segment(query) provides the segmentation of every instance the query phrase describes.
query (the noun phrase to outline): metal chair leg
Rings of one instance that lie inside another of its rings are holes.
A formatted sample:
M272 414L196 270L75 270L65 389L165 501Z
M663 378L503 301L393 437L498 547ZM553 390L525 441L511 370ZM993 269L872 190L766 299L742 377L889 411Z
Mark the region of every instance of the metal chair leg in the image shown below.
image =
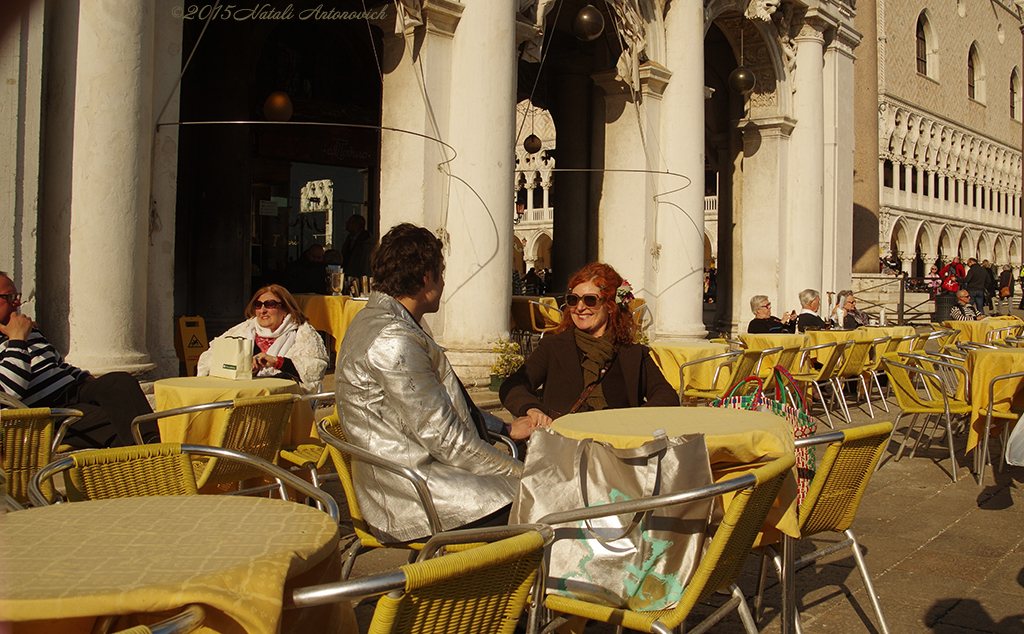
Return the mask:
M827 424L831 429L835 429L830 416L829 410L822 391L817 381L811 381L812 385L814 386L818 393L822 406L825 411L827 419Z
M868 573L861 549L855 536L851 530L847 529L844 534L852 541L853 552L856 563L864 581L865 586L877 617L882 634L891 634L881 608L880 602L869 573Z

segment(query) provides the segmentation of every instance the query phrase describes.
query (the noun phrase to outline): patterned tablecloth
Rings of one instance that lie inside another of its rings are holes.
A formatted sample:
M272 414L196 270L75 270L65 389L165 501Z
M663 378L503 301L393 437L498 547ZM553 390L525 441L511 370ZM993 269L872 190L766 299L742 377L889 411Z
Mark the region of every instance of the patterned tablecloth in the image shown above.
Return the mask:
M203 377L178 377L159 380L154 383L155 406L157 411L240 398L288 393L302 394L301 388L294 380L279 378L260 378L244 380L235 380L207 376ZM215 445L212 439L218 437L216 428L217 418L214 412L200 412L195 414L170 417L158 420L162 442ZM313 427L313 412L308 402L294 404L289 425L285 431L283 445L297 445L311 442L320 443Z
M191 603L202 603L208 615L201 632L265 634L280 632L356 632L355 618L348 603L282 613L283 598L289 589L340 580L339 527L328 515L305 505L264 498L201 495L130 498L60 504L6 514L0 522L0 561L4 561L0 599L0 620L13 621L13 633L60 632L89 632L97 616L165 613L161 616L122 617L117 630L138 622L153 623Z
M651 441L655 430L664 429L668 437L704 432L714 479L719 481L750 470L751 466L794 452L794 434L785 419L768 413L701 407L642 407L570 414L556 419L551 428L563 435L575 439L592 438L619 448L634 448ZM800 535L797 517L797 482L795 472L785 482L767 519L761 543L771 543L778 535L771 528L796 538ZM726 506L732 494L722 497Z

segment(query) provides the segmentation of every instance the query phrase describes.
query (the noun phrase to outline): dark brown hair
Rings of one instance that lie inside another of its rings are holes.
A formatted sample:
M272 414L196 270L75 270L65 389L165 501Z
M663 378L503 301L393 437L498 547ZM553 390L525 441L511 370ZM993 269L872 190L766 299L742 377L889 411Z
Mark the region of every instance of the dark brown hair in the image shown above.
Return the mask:
M408 223L402 223L393 227L381 240L379 245L374 249L371 259L371 267L375 289L396 298L410 297L419 292L424 286L424 278L429 271L437 278L441 275L443 263L442 242L427 229Z

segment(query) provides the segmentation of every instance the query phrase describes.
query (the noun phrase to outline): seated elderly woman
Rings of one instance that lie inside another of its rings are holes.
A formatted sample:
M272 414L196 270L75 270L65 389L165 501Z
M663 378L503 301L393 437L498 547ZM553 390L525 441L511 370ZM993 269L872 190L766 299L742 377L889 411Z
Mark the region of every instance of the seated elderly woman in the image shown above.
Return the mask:
M263 377L284 375L296 378L307 393L315 392L320 388L329 360L328 353L319 334L308 322L288 290L275 283L262 288L254 294L244 313L248 319L225 332L221 337L240 337L254 341L257 349L253 357L253 376ZM199 376L208 375L212 356L212 348L203 353L198 361L197 372Z
M820 295L817 290L809 289L805 289L798 294L802 308L797 318L797 328L799 332L803 332L808 329L822 329L827 328L826 322L817 314L820 307Z
M839 292L836 299L836 303L831 312L831 317L835 324L843 329L850 330L858 328L860 326L868 325L869 319L868 315L856 308L856 300L852 290L844 290Z
M781 319L771 315L771 304L766 295L754 295L750 301L750 307L755 316L748 325L747 332L751 334L778 333L794 333L796 315L795 311L785 313Z
M573 412L642 406L678 406L678 397L650 356L648 347L635 343L635 327L627 301L632 297L631 288L610 265L591 262L571 278L561 321L554 335L543 338L523 366L503 383L500 393L502 403L514 416L531 418L533 427L550 425L553 418Z

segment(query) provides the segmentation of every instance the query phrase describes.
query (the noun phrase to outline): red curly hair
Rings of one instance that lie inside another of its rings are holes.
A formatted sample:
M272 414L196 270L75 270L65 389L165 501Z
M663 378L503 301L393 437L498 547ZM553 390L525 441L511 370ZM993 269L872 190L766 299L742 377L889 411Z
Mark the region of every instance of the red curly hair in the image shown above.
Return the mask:
M600 289L599 295L609 315L608 327L613 333L613 341L616 348L634 343L635 339L635 324L627 306L623 307L616 303L616 292L623 282L621 275L610 265L598 262L594 262L585 266L573 275L569 281L568 288L569 293L580 284L591 282ZM555 332L559 333L575 327L571 314L571 310L566 304L563 308L562 320Z

